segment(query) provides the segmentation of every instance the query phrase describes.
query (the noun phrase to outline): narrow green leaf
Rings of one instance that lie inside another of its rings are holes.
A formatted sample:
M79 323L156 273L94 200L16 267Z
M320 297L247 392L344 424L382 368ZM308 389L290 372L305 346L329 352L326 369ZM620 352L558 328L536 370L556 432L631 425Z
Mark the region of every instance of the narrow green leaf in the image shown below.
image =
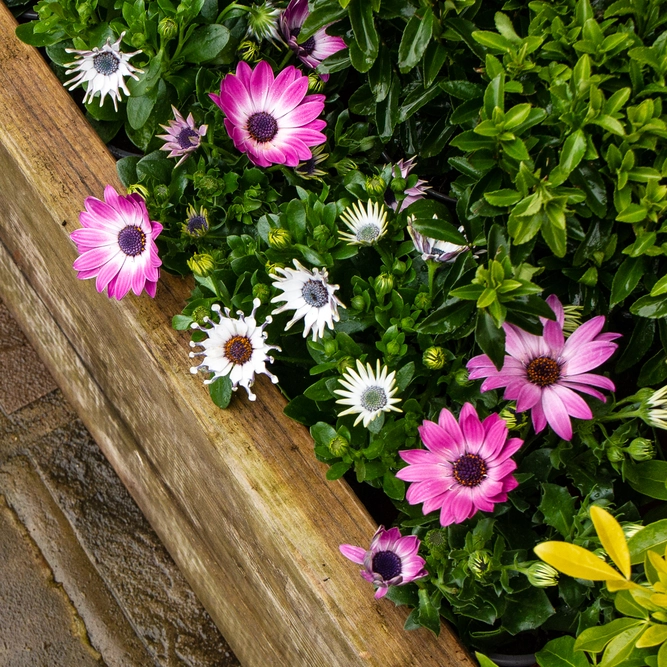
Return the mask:
M408 22L402 36L398 54L398 64L400 71L404 74L410 71L419 61L422 58L431 38L433 27L434 18L432 10L429 7L421 18L415 14Z

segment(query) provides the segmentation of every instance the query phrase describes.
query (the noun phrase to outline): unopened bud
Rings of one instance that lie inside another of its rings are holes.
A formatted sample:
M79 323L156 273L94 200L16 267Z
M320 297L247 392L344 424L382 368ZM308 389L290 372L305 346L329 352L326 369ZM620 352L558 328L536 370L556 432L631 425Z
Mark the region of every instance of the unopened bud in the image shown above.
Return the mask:
M205 318L210 317L210 309L204 306L199 306L194 309L191 315L192 319L194 319L201 327L205 322Z
M446 554L448 543L446 530L440 528L438 529L431 530L426 534L424 541L427 547L432 554L442 557Z
M135 193L139 193L145 200L149 195L149 189L144 186L140 184L131 184L127 189L127 193L130 194Z
M329 357L335 355L338 350L338 345L336 341L332 339L326 339L323 344L325 354Z
M413 331L414 329L415 322L413 318L411 317L406 317L401 319L401 323L400 324L401 328L407 331Z
M267 285L263 283L258 283L253 286L252 290L252 294L253 298L258 298L262 304L266 304L269 300L271 296L271 288Z
M215 196L222 188L219 180L212 176L206 175L195 180L195 187L201 191L205 196Z
M469 556L468 563L468 567L471 573L477 578L483 578L488 572L491 560L488 552L480 550L474 552Z
M137 48L141 48L145 44L146 40L146 35L140 32L133 34L130 38L130 43L133 47Z
M310 72L308 75L308 91L311 93L321 93L324 89L325 83L321 77L315 72Z
M398 276L404 275L407 269L407 265L404 261L396 259L392 266L392 273Z
M206 277L214 270L215 266L214 258L210 255L205 253L195 253L191 258L186 261L189 267L194 274L202 277Z
M396 340L393 340L388 343L386 347L388 355L395 356L400 355L401 351L401 347L402 347L400 342Z
M313 237L315 241L321 244L329 240L331 235L330 231L326 225L318 225L313 231Z
M265 269L268 275L277 275L276 269L280 268L284 268L284 264L268 262L265 265Z
M431 346L424 351L422 360L425 366L431 370L439 370L443 368L447 360L446 352L442 347L436 346Z
M166 17L159 22L158 27L158 32L165 40L169 40L175 38L178 34L178 26L176 22L172 18Z
M382 195L385 192L387 185L383 178L378 175L373 176L366 178L366 189L368 194L374 196Z
M644 438L634 438L626 449L629 454L634 460L639 462L653 459L655 454L655 449L651 441Z
M390 184L391 190L395 193L404 193L407 183L405 179L401 177L396 177L398 178L393 178Z
M429 294L425 292L421 292L416 295L414 302L415 308L419 310L428 310L432 304L432 300Z
M366 306L365 300L362 295L358 295L353 297L351 301L351 305L352 309L360 311L365 310Z
M238 54L241 60L248 62L253 62L257 60L259 53L259 45L255 42L251 40L245 40L240 43L238 50Z
M544 588L558 585L559 572L549 564L542 562L534 562L525 573L531 585L538 588Z
M329 442L328 447L331 452L334 456L341 457L349 448L349 441L341 435L338 435Z
M382 272L376 279L374 287L377 297L381 298L393 290L394 283L394 279L392 275L387 273Z
M342 375L350 368L355 368L355 361L354 357L350 356L345 356L338 361L337 368L338 372Z
M281 228L273 228L269 230L268 236L268 240L270 247L280 250L284 250L290 247L291 243L291 236L288 230Z
M474 383L468 379L468 372L464 367L455 372L454 378L457 384L464 387L470 386Z
M608 458L610 462L614 463L615 462L620 462L624 460L625 456L621 448L615 446L611 446L606 449L607 458Z
M158 204L164 204L169 200L170 194L168 186L163 184L160 184L154 187L153 194L155 199Z

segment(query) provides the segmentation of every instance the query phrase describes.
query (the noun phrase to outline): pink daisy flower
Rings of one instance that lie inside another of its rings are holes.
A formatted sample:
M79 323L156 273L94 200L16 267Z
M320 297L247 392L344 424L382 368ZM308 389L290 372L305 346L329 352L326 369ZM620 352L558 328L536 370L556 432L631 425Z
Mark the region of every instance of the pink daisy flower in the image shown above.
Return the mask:
M428 572L424 569L425 561L418 553L420 542L416 536L402 536L398 528L385 529L384 526L380 526L372 539L369 550L347 544L340 545L339 549L344 556L353 562L364 566L361 575L364 579L372 583L376 588L375 599L382 598L388 591L388 587L407 584L417 579L428 576Z
M277 163L295 168L302 161L313 157L309 147L324 143L327 139L321 131L326 125L325 120L317 119L324 107L325 95L307 95L309 78L292 66L283 69L275 79L270 65L262 60L253 71L246 62L240 61L235 74L228 74L221 82L220 95L210 94L211 98L227 116L224 120L225 126L237 149L247 153L252 162L264 168Z
M172 104L172 109L174 116L174 120L169 121L169 125L160 125L168 133L156 136L166 142L160 150L171 151L167 157L181 157L176 164L176 168L193 152L199 147L202 137L206 135L208 126L204 125L197 127L191 112L185 120L176 108Z
M414 186L405 190L405 197L401 203L400 208L394 192L388 187L385 191L384 198L385 204L391 207L396 213L402 209L406 208L416 201L423 198L430 187L425 180L418 179ZM392 175L396 176L398 171L403 179L407 179L410 173L416 165L415 162L416 158L414 157L405 161L401 159L392 167Z
M590 408L577 391L591 395L604 402L607 398L595 387L615 391L614 383L606 377L588 372L609 359L618 347L613 341L621 335L614 333L600 333L605 323L605 316L597 316L577 328L566 341L563 333L564 315L563 306L554 294L546 299L557 317L556 321L541 318L544 328L542 336L533 335L509 323L503 325L506 335L506 355L502 369L498 371L487 355L480 355L470 360L467 365L470 379L486 378L481 387L482 391L505 387L504 399L517 401L516 412L530 410L535 431L541 432L548 423L562 439L571 440L573 432L570 418L593 419Z
M79 217L82 227L73 231L70 236L77 246L80 255L73 264L73 268L78 271L78 279L96 278L96 287L99 293L108 288L108 297L123 298L131 288L139 296L144 288L151 298L155 296L161 261L159 257L155 240L163 228L161 224L150 220L143 198L139 194L119 195L111 185L106 185L103 201L89 196L84 202L86 210L81 212Z
M326 25L300 45L298 41L298 36L306 19L309 15L308 0L291 0L280 19L280 28L284 39L287 44L304 64L313 69L317 68L322 61L339 51L346 48L345 41L340 37L328 35L326 30L331 24ZM321 74L321 78L325 81L329 79L329 74Z
M496 503L506 501L508 492L517 487L518 483L512 474L517 464L510 458L524 442L518 438L507 439L508 431L506 423L496 414L492 414L481 422L473 405L467 402L461 410L458 423L450 411L443 409L440 414L438 424L425 420L419 430L421 438L428 451L416 449L398 452L409 465L396 473L398 478L412 483L405 496L410 504L423 503L424 516L440 508L440 522L443 527L471 518L478 510L492 512Z

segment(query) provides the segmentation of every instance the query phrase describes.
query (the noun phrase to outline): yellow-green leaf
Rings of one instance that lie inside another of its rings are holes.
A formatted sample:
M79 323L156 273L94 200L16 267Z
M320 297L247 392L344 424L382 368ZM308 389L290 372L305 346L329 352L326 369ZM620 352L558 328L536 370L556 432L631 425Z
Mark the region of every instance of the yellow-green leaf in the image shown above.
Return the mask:
M663 644L659 650L657 657L657 661L658 667L667 667L667 643L663 643Z
M642 587L631 580L626 580L622 578L619 579L607 581L607 587L610 592L616 592L620 590L634 590Z
M645 632L636 643L636 648L642 648L655 646L661 644L667 640L667 625L651 625Z
M538 545L533 549L537 556L560 571L572 577L596 581L606 581L623 580L622 575L597 556L579 546L564 542L549 541Z
M628 580L631 575L631 567L630 554L625 536L621 526L615 518L610 513L598 506L593 505L590 510L590 515L603 547L609 555L614 563Z

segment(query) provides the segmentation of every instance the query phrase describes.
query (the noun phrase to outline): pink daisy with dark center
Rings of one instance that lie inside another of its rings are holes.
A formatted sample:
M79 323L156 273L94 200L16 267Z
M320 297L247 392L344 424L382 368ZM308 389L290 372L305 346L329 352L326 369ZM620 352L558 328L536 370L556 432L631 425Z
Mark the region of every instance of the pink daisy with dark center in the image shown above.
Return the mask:
M518 483L512 474L517 464L510 458L524 442L518 438L508 439L508 427L498 414L493 414L481 422L472 404L466 403L461 410L458 423L450 411L443 409L440 414L438 423L425 420L419 428L420 436L427 450L406 450L398 453L409 465L396 473L398 478L412 483L405 496L410 504L423 503L424 516L440 508L440 524L446 526L471 518L478 510L493 512L495 503L507 501L507 493L517 487Z
M137 193L126 196L119 195L111 185L105 188L104 201L89 196L84 202L86 210L80 213L81 228L73 231L70 236L77 246L80 255L73 264L79 279L96 278L96 286L98 293L108 289L108 296L121 299L132 289L139 296L144 288L151 298L155 296L161 261L158 256L155 240L164 227L158 222L150 221L144 200Z
M327 139L321 131L326 126L326 122L318 118L324 107L325 95L308 95L308 78L292 66L285 68L275 78L268 62L262 61L252 70L246 62L240 61L235 74L228 74L221 83L220 95L210 94L211 98L227 116L224 120L225 126L237 149L246 153L252 162L262 167L278 164L295 167L302 161L313 157L309 147L324 143Z
M408 188L404 191L405 197L400 204L400 208L395 194L389 186L385 191L384 198L385 204L390 207L396 212L406 208L416 201L423 198L430 187L425 180L418 179L413 187ZM399 176L406 180L416 165L415 161L415 157L408 160L400 160L392 167L392 174L394 177Z
M168 158L181 157L175 166L178 166L193 152L199 147L202 137L206 135L208 127L204 125L197 127L191 112L185 120L178 110L172 105L172 109L174 116L174 120L169 121L169 125L160 125L168 133L164 135L157 135L158 138L163 139L166 143L162 146L161 150L170 151Z
M570 440L573 434L570 416L580 419L592 419L593 415L589 406L577 392L588 394L605 402L606 398L597 388L615 391L614 383L606 377L588 372L607 361L617 349L617 344L612 342L621 336L615 333L600 333L606 321L604 316L598 316L581 325L566 340L563 333L564 317L563 305L554 294L546 300L556 316L555 322L541 317L544 328L542 336L533 335L509 323L503 325L506 336L506 355L502 369L498 371L487 355L480 355L470 360L467 365L470 379L486 378L481 387L482 391L505 387L504 398L517 401L516 412L530 410L535 431L540 432L548 423L561 438Z
M339 549L344 556L353 562L365 566L360 575L376 587L375 599L385 596L389 586L403 585L429 575L424 566L426 561L418 553L420 542L416 536L402 536L398 528L385 529L384 526L380 526L372 539L369 550L347 544L340 545Z
M298 38L305 21L309 14L308 0L291 0L280 19L280 29L283 37L288 46L295 52L297 56L304 64L313 69L317 68L322 61L339 51L346 48L345 41L340 37L329 35L326 31L330 24L323 27L305 41L299 45ZM321 78L325 81L329 79L329 74L321 74Z

